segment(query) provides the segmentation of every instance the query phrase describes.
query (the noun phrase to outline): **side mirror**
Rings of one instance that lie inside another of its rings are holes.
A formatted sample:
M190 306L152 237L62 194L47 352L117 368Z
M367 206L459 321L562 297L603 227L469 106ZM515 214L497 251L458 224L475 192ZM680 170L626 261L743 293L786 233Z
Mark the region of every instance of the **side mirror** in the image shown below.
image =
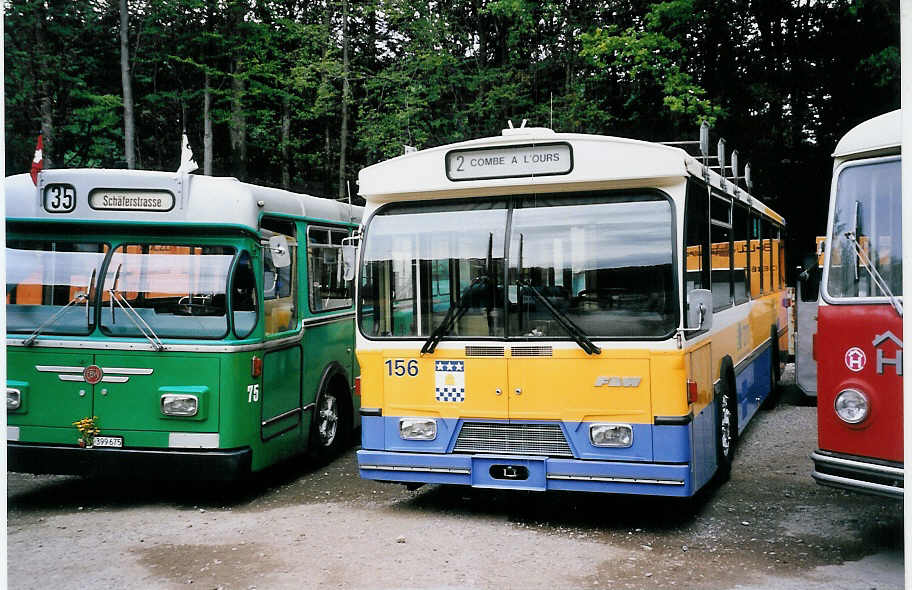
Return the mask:
M694 289L687 293L687 320L688 328L692 330L709 330L712 326L713 304L711 291L706 289Z
M341 248L342 252L342 266L343 280L348 281L353 280L355 276L355 266L357 249L355 245L351 244L343 244Z
M276 268L284 268L291 265L291 259L288 242L284 235L275 235L270 237L268 246L272 254L272 259L273 263Z

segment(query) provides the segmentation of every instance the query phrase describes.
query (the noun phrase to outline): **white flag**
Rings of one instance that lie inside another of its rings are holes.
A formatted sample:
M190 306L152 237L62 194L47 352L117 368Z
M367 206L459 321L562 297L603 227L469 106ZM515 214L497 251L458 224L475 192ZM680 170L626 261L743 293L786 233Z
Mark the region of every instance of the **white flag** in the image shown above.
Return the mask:
M177 173L188 173L198 169L198 166L194 159L187 135L183 132L182 137L181 160Z

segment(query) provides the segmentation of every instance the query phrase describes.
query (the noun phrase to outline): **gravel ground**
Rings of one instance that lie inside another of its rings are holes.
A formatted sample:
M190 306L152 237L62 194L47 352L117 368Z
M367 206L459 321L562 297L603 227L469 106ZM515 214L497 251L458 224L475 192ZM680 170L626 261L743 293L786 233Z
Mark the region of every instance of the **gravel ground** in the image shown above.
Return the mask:
M248 487L231 488L7 474L9 588L134 588L281 589L290 588L689 588L712 589L887 589L903 587L903 518L901 502L819 487L811 480L808 453L816 447L816 407L804 405L793 388L786 388L778 408L760 413L742 438L730 481L689 501L585 494L507 492L428 486L416 490L359 480L353 449L326 467L296 463L273 469Z

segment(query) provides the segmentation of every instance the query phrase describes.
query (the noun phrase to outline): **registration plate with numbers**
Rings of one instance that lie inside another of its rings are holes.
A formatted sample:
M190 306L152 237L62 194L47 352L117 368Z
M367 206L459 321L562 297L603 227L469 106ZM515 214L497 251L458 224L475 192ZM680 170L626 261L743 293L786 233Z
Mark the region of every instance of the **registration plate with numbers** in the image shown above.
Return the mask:
M123 448L123 437L109 436L95 436L93 440L93 446L96 447Z

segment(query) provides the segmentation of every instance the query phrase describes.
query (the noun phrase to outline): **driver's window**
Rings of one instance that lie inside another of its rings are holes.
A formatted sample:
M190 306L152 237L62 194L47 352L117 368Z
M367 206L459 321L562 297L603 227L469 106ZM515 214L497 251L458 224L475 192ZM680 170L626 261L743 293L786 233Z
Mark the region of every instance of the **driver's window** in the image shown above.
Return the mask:
M242 339L247 337L251 334L257 323L257 301L256 282L251 255L246 250L239 256L232 279L231 304L236 338Z
M264 241L276 235L284 236L289 245L289 251L291 262L289 266L278 266L274 259L274 253L268 245L264 246L263 282L265 327L267 336L294 329L296 325L297 313L296 297L297 289L296 231L294 222L278 219L264 218L261 225L261 235Z

